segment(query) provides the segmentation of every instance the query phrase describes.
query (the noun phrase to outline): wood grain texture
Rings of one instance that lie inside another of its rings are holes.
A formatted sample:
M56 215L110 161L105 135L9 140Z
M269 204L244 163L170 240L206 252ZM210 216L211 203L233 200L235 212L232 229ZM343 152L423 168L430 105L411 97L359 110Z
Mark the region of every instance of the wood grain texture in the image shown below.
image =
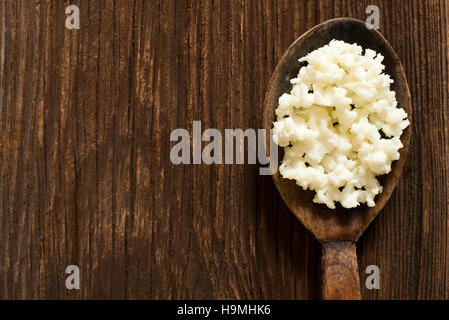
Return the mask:
M381 14L381 32L399 55L409 83L414 111L412 140L402 176L387 205L358 242L359 267L363 299L449 299L449 219L448 215L449 85L449 2L445 0L343 0L203 1L84 0L62 1L0 0L0 298L40 298L69 299L94 298L236 298L307 299L319 297L319 245L283 203L270 177L259 176L255 165L173 165L170 161L170 132L177 127L191 130L193 120L202 120L202 128L261 128L264 96L272 73L281 56L294 40L316 24L335 17L347 16L365 20L367 5L378 4ZM81 290L65 290L65 269L70 263L81 267ZM365 268L373 263L381 269L381 290L367 290L364 286ZM64 9L70 4L78 4L81 12L81 30L66 30Z
M346 241L331 241L323 243L322 272L321 295L324 300L359 300L361 299L359 274L356 251L356 246L354 242Z

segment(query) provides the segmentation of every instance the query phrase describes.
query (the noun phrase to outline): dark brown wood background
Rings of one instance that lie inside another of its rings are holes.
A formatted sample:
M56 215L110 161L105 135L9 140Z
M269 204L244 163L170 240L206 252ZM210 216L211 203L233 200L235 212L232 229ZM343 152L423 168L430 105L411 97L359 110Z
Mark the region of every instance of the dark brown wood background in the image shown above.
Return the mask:
M400 56L410 85L414 111L413 134L407 162L401 179L389 203L358 243L361 284L365 282L365 268L373 263L381 269L381 289L369 291L362 285L362 298L367 299L449 299L448 167L449 135L448 84L449 2L435 0L299 1L228 1L54 0L5 0L0 2L0 298L191 298L304 299L317 298L320 246L285 207L270 177L259 176L256 165L174 166L170 161L170 132L177 127L191 130L193 120L201 120L204 128L261 128L264 95L271 75L284 50L300 35L318 23L334 17L347 16L366 20L365 8L370 4L379 5L381 12L381 31ZM68 291L65 287L65 269L70 263L81 267L81 290ZM81 30L65 29L65 8L70 4L80 5Z

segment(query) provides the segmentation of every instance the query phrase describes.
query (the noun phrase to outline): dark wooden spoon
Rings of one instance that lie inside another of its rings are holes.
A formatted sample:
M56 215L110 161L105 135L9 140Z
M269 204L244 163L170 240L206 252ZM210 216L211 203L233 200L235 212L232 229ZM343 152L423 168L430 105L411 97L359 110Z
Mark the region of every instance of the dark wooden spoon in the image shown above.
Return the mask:
M404 132L401 139L404 146L400 151L400 160L393 162L391 173L378 177L384 191L376 197L376 207L370 208L364 205L354 209L346 209L339 207L335 210L328 209L325 205L319 205L312 202L314 192L302 190L293 180L283 179L278 170L273 176L274 183L283 199L289 208L310 232L319 240L323 247L322 262L322 277L321 294L324 299L360 299L360 285L355 244L367 227L382 209L390 197L399 179L404 163L411 133L411 125ZM310 52L327 44L333 39L342 40L349 43L356 43L365 49L369 48L385 56L383 63L386 67L385 72L391 76L394 81L391 89L395 91L399 107L404 108L410 121L412 116L411 99L409 90L404 72L398 57L392 48L379 32L368 28L364 22L349 18L339 18L324 22L310 30L295 41L287 50L279 62L274 72L265 98L264 115L264 129L272 129L279 97L284 93L290 92L292 86L289 80L296 77L302 64L297 60ZM283 151L279 148L279 160L283 159ZM267 138L267 151L270 144Z

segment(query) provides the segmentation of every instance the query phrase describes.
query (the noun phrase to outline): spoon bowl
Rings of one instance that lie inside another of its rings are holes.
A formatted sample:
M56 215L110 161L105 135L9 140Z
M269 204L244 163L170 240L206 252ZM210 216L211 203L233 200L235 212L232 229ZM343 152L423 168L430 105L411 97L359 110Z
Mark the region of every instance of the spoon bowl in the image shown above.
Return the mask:
M322 293L324 299L355 299L360 298L360 290L356 255L355 250L355 243L373 220L380 212L390 197L399 179L405 160L411 133L411 125L405 129L401 137L404 147L400 150L400 159L393 162L391 173L377 177L384 190L375 198L376 206L371 208L364 205L354 209L346 209L340 206L333 210L321 204L316 204L312 202L315 191L305 191L292 180L284 179L278 171L273 175L274 182L281 196L288 207L302 223L323 245L323 280ZM412 121L411 97L403 68L397 55L389 44L378 31L368 28L365 22L350 18L340 18L331 20L318 25L301 36L288 48L280 60L272 76L265 99L264 112L264 129L272 129L279 98L282 94L290 92L292 86L289 79L295 78L303 64L298 59L327 44L333 39L342 40L348 43L356 43L364 49L371 49L383 55L385 68L384 73L388 74L394 81L390 88L395 91L399 107L404 109L408 115L408 120ZM283 150L279 147L278 153L283 159ZM270 142L267 138L267 149Z

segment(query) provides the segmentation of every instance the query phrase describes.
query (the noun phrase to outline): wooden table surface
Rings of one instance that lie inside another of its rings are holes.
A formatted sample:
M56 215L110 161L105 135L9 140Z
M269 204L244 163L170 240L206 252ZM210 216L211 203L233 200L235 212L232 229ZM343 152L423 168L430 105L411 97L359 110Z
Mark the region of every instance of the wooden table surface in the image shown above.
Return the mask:
M413 0L228 1L196 0L174 1L112 0L5 0L0 2L0 298L66 298L287 299L318 299L320 246L284 205L269 176L259 176L257 165L174 165L170 160L170 132L179 127L192 132L193 120L201 120L203 129L262 128L263 102L269 79L284 50L300 35L320 22L336 17L346 16L367 20L366 7L373 3L380 8L380 30L397 52L405 69L411 92L414 112L412 140L403 174L390 201L357 244L363 299L449 299L448 167L449 0ZM65 268L72 264L79 265L81 274L81 290L67 290ZM380 266L380 290L365 289L365 268L370 265ZM66 7L71 4L79 5L80 30L70 30L65 27Z

